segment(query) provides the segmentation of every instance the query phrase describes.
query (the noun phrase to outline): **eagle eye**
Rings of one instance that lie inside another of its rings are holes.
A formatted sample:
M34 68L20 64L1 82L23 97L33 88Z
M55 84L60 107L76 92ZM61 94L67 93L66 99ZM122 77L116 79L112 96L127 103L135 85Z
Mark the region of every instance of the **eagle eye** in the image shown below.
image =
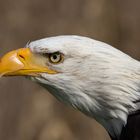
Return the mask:
M56 64L61 62L63 59L63 57L61 53L60 52L56 52L54 53L48 54L48 56L50 63Z

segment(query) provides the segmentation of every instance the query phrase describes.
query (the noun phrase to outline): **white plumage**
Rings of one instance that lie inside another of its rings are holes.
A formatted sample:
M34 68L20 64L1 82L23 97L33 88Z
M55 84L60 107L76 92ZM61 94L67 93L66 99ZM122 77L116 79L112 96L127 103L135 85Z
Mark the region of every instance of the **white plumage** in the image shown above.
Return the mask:
M57 74L40 73L40 76L36 77L30 77L34 80L40 83L44 86L56 97L60 100L68 104L81 111L87 115L93 117L103 125L108 131L112 136L119 136L121 132L122 127L126 124L128 114L138 109L134 101L140 99L139 87L140 81L140 63L122 52L105 43L91 39L86 37L74 36L57 36L43 39L32 42L26 46L32 50L33 53L37 53L41 54L48 53L61 52L64 56L64 61L61 63L55 65L50 63L46 60L47 65L49 65L49 68L54 70L58 72Z

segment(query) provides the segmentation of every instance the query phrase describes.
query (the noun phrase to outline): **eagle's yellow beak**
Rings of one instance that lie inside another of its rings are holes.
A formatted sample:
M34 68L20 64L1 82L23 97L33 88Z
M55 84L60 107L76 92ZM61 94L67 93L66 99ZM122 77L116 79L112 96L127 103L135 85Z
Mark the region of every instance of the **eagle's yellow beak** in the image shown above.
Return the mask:
M22 75L28 75L35 76L39 74L37 73L46 73L53 74L57 73L53 70L49 69L49 67L47 67L45 62L46 60L45 58L40 55L34 54L31 52L29 48L20 48L22 49L15 50L10 52L3 56L0 60L0 74L1 76L5 75L3 76Z

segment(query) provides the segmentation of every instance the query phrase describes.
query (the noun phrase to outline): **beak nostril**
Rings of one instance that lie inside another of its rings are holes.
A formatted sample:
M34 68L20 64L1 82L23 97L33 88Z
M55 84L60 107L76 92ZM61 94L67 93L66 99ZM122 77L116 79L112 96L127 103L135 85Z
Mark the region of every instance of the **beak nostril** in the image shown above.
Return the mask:
M19 57L25 60L25 57L20 54Z

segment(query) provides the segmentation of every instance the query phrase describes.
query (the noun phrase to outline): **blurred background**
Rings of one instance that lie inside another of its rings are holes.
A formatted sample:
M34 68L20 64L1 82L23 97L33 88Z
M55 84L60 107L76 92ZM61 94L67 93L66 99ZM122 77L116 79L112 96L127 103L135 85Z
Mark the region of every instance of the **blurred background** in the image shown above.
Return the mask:
M51 36L69 34L73 34L87 36L106 42L110 44L135 58L139 60L140 56L140 4L140 0L73 0L0 0L0 56L8 51L22 47L29 41ZM102 126L90 118L86 117L86 116L70 107L64 105L58 101L44 89L38 85L22 77L12 77L8 78L1 78L0 81L0 140L109 140L109 136Z

